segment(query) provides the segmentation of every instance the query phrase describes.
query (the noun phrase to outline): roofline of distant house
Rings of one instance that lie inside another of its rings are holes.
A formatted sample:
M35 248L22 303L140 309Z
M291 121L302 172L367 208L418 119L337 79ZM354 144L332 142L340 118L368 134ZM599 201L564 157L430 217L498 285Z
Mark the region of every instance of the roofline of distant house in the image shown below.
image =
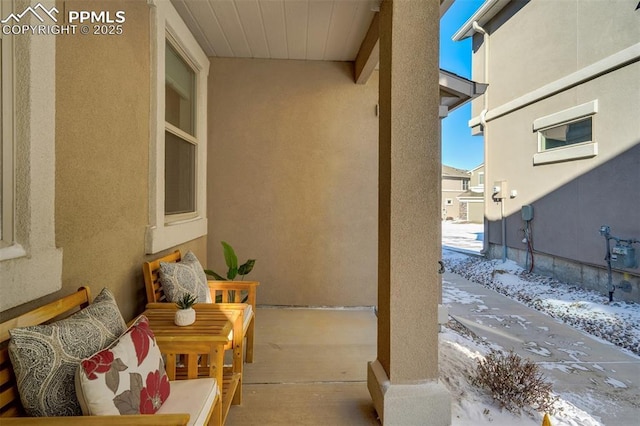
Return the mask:
M473 168L469 170L468 171L468 172L472 172L476 171L476 170L481 168L484 167L484 162L480 164L474 168Z
M484 25L506 6L511 0L485 0L481 7L474 13L452 37L452 41L459 41L472 36L477 31L473 28L473 24L476 20L480 26Z

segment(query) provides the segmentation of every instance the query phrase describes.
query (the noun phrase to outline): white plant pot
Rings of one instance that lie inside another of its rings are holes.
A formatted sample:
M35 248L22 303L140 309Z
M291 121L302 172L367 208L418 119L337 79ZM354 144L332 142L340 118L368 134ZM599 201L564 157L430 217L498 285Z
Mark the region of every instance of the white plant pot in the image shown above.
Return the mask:
M194 323L196 319L196 311L192 308L187 309L178 309L175 314L174 323L179 326L186 326L190 325Z

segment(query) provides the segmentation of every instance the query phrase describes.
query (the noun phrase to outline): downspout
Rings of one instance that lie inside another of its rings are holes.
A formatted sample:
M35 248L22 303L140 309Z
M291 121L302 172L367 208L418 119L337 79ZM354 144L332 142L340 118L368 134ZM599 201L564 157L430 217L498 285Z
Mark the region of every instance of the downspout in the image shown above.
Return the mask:
M485 182L485 203L488 204L487 189L489 187L487 170L489 170L488 153L488 145L489 141L486 117L488 109L489 75L489 35L486 30L479 25L477 21L473 21L472 28L477 32L483 35L484 47L484 83L488 85L483 95L483 108L480 114L480 123L482 127L485 147L484 152ZM482 252L485 256L489 256L490 244L488 220L484 220L484 230L483 247ZM503 253L507 247L503 246ZM503 244L504 242L504 235L503 233Z

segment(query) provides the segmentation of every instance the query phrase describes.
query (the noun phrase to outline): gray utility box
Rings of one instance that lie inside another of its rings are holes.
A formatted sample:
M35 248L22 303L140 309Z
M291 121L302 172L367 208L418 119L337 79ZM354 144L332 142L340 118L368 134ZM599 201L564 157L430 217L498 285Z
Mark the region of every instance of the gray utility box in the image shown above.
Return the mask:
M638 268L638 261L636 257L636 253L634 248L627 244L621 243L617 243L611 250L611 263L612 267L621 269L634 268Z

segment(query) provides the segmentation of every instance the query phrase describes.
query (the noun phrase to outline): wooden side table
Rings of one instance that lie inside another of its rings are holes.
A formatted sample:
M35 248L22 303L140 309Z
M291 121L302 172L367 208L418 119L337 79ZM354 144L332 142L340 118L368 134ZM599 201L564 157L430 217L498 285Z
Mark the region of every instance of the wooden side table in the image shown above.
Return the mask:
M241 400L242 360L242 311L235 309L199 309L199 304L193 305L196 312L196 322L188 326L178 326L174 324L174 317L177 306L171 303L156 303L149 304L143 313L149 320L149 326L154 333L160 350L167 357L166 366L167 374L170 380L183 379L192 379L200 377L212 377L216 378L222 398L222 423L225 418L232 403L239 404ZM230 369L224 372L224 350L233 334L234 344L234 362ZM177 355L183 355L185 360L185 369L177 365ZM238 349L240 362L236 361Z

